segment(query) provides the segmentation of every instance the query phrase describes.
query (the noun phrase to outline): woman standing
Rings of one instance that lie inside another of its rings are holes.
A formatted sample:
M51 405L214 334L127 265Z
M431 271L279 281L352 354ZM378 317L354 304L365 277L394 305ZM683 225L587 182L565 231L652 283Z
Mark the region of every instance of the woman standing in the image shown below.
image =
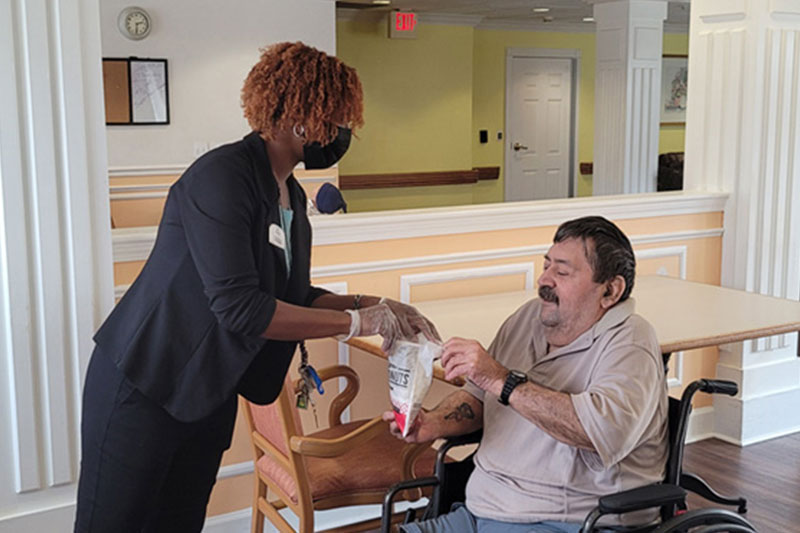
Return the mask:
M277 398L299 339L382 334L385 344L420 331L433 337L433 328L414 308L394 301L359 295L335 295L309 284L311 232L306 213L306 196L291 172L301 160L307 168L330 168L348 149L352 127L362 126L362 89L355 71L336 58L300 43L282 43L267 48L249 74L242 89L242 105L253 132L240 141L217 148L194 162L170 189L153 251L139 276L98 331L85 382L82 425L82 457L75 531L80 532L200 532L222 454L230 445L239 393L255 403L267 404Z

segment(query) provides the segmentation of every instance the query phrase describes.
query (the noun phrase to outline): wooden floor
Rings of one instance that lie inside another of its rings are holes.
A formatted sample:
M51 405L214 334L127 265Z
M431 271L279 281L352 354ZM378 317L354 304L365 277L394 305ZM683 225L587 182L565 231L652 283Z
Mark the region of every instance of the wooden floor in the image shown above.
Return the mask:
M749 510L744 516L752 522L760 533L800 533L800 432L792 435L767 441L742 448L716 439L710 439L686 445L683 469L704 478L715 490L725 495L746 497ZM698 497L690 496L690 509L713 505Z
M701 476L718 491L726 495L746 497L749 509L745 517L752 522L760 533L781 533L800 532L800 432L792 435L755 444L742 448L715 439L711 439L687 445L684 460L684 470ZM690 507L695 508L709 505L699 498L690 497Z

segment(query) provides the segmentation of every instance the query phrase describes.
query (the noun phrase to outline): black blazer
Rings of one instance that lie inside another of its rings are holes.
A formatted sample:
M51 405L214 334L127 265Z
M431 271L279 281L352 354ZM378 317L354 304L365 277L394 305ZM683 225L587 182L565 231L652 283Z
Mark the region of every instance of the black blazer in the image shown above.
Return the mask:
M280 225L278 189L270 167L264 142L255 131L240 141L212 150L194 162L170 189L153 250L142 271L93 338L101 352L108 355L141 392L165 408L176 420L193 421L208 415L238 392L257 404L271 403L278 396L297 343L268 340L261 338L276 309L276 299L307 307L326 291L309 285L311 230L306 213L306 195L293 176L287 180L294 216L291 230L292 274L287 278L284 250L269 242L269 225Z

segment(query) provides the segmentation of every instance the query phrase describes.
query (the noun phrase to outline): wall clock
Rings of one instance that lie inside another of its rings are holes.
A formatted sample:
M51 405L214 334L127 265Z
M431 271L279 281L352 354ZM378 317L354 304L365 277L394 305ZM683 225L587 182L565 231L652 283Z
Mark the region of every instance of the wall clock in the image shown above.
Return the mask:
M145 38L150 33L152 26L151 16L142 8L133 6L122 9L118 18L118 26L121 33L126 37L133 40L140 40Z

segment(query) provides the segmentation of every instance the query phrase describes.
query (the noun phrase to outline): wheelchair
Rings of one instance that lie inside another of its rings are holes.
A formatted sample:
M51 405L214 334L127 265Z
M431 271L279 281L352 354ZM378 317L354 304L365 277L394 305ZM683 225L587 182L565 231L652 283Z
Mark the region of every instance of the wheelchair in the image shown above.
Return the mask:
M692 397L698 390L707 393L734 396L738 391L738 385L732 381L700 379L689 384L684 391L680 400L669 397L669 451L664 481L601 497L597 506L586 516L580 533L588 533L609 527L596 525L603 515L627 513L652 508L660 508L660 519L655 523L639 526L611 526L614 531L629 533L756 533L755 527L741 515L747 512L747 499L723 496L715 491L699 476L681 470ZM449 439L438 450L434 476L400 482L388 491L384 500L381 533L390 533L393 504L396 495L408 489L433 487L427 506L419 509L409 509L405 514L404 523L413 522L421 511L420 520L427 520L448 512L454 502L464 502L466 482L474 466L472 459L474 453L462 461L450 461L446 456L453 447L480 443L482 431ZM713 503L736 507L736 512L719 508L707 508L687 510L687 490Z

